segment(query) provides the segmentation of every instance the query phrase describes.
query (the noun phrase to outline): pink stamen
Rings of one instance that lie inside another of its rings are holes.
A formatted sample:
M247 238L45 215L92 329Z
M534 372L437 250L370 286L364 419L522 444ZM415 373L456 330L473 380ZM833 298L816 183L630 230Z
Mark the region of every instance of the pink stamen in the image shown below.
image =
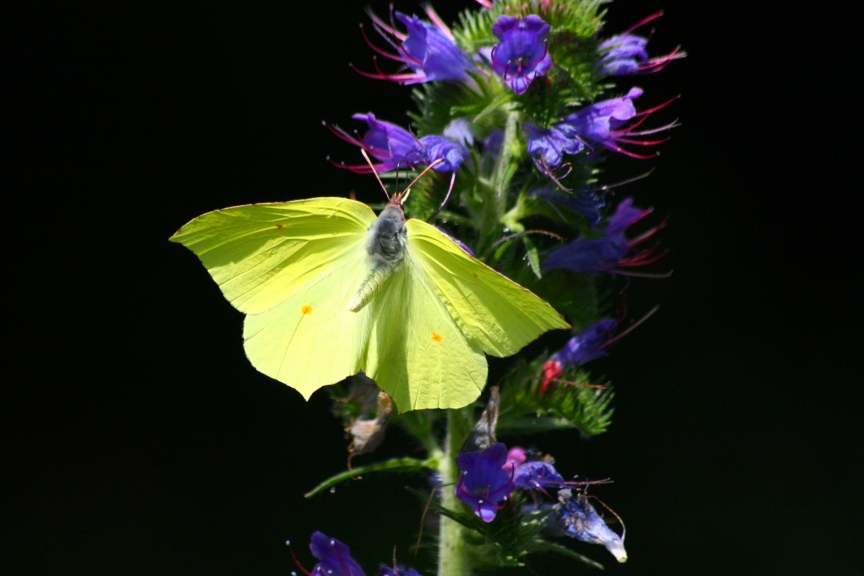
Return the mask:
M676 95L665 102L652 108L647 109L637 113L636 116L642 116L650 114L667 106L679 98L680 98L680 95Z
M622 181L613 184L601 186L599 189L602 191L612 190L613 189L627 184L632 183L645 178L651 174L656 168L652 168L645 173L638 176Z
M617 131L613 131L613 133L625 133L638 136L656 134L656 133L666 131L679 126L678 121L672 121L674 122L655 128L642 131L633 131L633 128L638 127L638 124Z
M363 147L364 145L360 140L351 136L342 129L337 126L332 125L324 123L326 127L335 135L344 141L357 146Z
M631 33L642 26L660 17L663 15L663 11L659 11L646 17L632 26L628 29L621 33L621 35L627 34Z
M294 561L296 566L307 576L311 576L311 573L301 564L297 558L292 545L288 543L289 550L292 557Z
M622 332L610 338L601 344L600 348L604 348L621 339L643 323L655 313L659 310L659 306L655 306L641 318Z
M407 34L400 32L395 26L392 20L393 16L393 7L391 4L391 23L389 25L378 17L375 13L367 9L367 13L375 26L385 31L401 41L403 41L407 38ZM380 30L378 32L385 36Z
M369 38L365 31L365 27L361 24L360 27L362 36L369 47L373 49L377 53L383 56L396 61L403 61L398 55L389 53L376 46ZM392 48L399 50L399 46L393 43L387 38L382 33L382 37L391 44Z
M421 75L414 73L389 74L381 71L377 64L377 59L374 64L378 73L367 72L359 69L352 64L349 65L355 72L365 77L375 79L381 79L403 83L424 78Z
M629 241L628 246L632 247L637 245L651 238L659 232L663 228L664 228L669 218L665 218L661 223L655 226L647 231L641 235Z
M651 73L659 71L665 68L673 60L686 57L686 52L681 51L680 45L667 55L653 58L646 62L640 64L640 72Z
M432 23L448 37L449 39L455 43L455 38L451 31L444 21L440 17L431 5L428 4L424 6L424 10Z
M627 144L643 146L647 146L656 145L666 142L670 138L666 138L658 140L644 141L618 137L615 141L620 142Z
M626 267L636 267L648 265L660 260L664 256L669 252L665 251L665 250L660 253L653 256L651 255L657 250L656 246L629 258L624 258L619 261L619 265Z
M610 143L606 143L606 146L610 149L614 151L635 159L647 160L659 156L659 152L649 155L642 155L632 152L621 147Z

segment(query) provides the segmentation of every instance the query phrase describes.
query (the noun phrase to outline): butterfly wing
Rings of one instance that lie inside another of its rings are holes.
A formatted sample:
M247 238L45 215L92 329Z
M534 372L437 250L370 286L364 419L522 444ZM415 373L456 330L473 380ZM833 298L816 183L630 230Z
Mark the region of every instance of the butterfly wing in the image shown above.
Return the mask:
M408 230L409 248L454 320L469 341L490 355L502 357L514 354L541 334L551 329L570 327L553 307L536 295L469 255L444 233L425 222L412 219L406 223Z
M371 209L363 203L347 199L325 197L289 202L245 205L210 212L192 220L171 237L171 241L181 243L197 255L229 301L243 313L254 314L271 309L300 288L327 271L346 264L362 251L364 234L376 217Z
M212 212L195 219L179 230L171 239L186 246L197 255L229 301L248 315L244 325L244 345L248 358L258 370L298 390L307 398L320 387L337 382L361 370L369 333L369 311L350 312L349 303L359 285L368 273L364 237L375 216L369 207L359 202L338 198L317 198L292 202L240 206Z
M409 249L402 266L392 275L371 304L370 320L371 324L367 371L380 387L390 394L400 411L433 408L459 408L468 405L477 398L485 385L488 371L486 358L482 350L467 338L454 321L452 316L430 279Z

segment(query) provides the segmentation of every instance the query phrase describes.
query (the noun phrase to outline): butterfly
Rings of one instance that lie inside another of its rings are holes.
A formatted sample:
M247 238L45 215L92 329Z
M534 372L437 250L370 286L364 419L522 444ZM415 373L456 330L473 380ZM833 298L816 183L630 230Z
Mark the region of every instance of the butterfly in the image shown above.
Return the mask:
M297 390L308 400L314 391L362 371L392 397L399 411L434 408L459 408L474 402L485 386L488 368L485 354L501 357L512 355L547 330L570 327L548 303L470 255L450 237L432 225L416 219L405 219L401 193L396 193L378 217L368 205L348 198L324 197L278 203L251 204L213 211L190 221L169 239L194 251L232 306L244 313L244 349L255 369Z

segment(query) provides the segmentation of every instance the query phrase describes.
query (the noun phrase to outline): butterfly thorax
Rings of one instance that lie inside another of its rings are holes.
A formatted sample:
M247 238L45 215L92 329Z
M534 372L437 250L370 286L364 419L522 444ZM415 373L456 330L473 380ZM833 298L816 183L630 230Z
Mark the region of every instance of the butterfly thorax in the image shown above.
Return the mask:
M349 306L351 311L358 311L371 301L384 283L401 264L404 258L407 244L407 234L405 226L405 218L401 206L397 203L390 203L380 214L367 231L366 247L369 265L369 273L359 287Z

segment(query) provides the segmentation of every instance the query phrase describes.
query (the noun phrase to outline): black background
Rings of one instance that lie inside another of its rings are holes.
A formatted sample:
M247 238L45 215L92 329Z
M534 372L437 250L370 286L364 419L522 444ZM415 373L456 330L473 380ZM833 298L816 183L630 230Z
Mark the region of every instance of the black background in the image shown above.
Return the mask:
M317 528L348 543L367 572L392 557L393 545L407 561L422 506L402 489L410 477L369 478L308 501L302 492L345 466L345 441L322 392L306 403L292 390L255 372L242 354L241 316L228 305L192 254L166 240L184 222L206 211L243 203L356 192L363 201L380 200L374 181L330 167L325 156L356 163L356 152L321 128L322 119L353 129L350 114L369 111L404 125L408 89L359 77L346 63L372 69L371 53L359 33L363 4L282 1L143 4L28 3L28 14L3 14L2 123L4 213L3 240L5 327L3 366L0 572L7 574L288 574L293 566L283 540L290 537L309 568L308 537ZM587 442L568 434L530 439L556 456L562 471L616 480L598 491L627 521L630 562L620 567L598 546L577 549L605 562L611 574L860 574L862 434L860 430L862 337L859 281L858 180L854 121L858 111L850 14L783 5L755 7L743 2L618 1L609 6L609 34L664 8L650 47L658 55L681 43L690 55L659 74L633 79L647 90L641 108L683 95L661 118L682 120L656 161L614 160L609 169L623 179L655 166L654 175L623 190L670 221L662 234L670 280L631 280L627 303L634 316L659 303L660 311L592 368L617 383L616 416L610 432ZM581 567L561 559L531 563L541 574L577 572ZM393 432L380 456L402 454L406 440ZM461 2L435 4L450 21ZM418 11L416 4L400 1L396 9Z

